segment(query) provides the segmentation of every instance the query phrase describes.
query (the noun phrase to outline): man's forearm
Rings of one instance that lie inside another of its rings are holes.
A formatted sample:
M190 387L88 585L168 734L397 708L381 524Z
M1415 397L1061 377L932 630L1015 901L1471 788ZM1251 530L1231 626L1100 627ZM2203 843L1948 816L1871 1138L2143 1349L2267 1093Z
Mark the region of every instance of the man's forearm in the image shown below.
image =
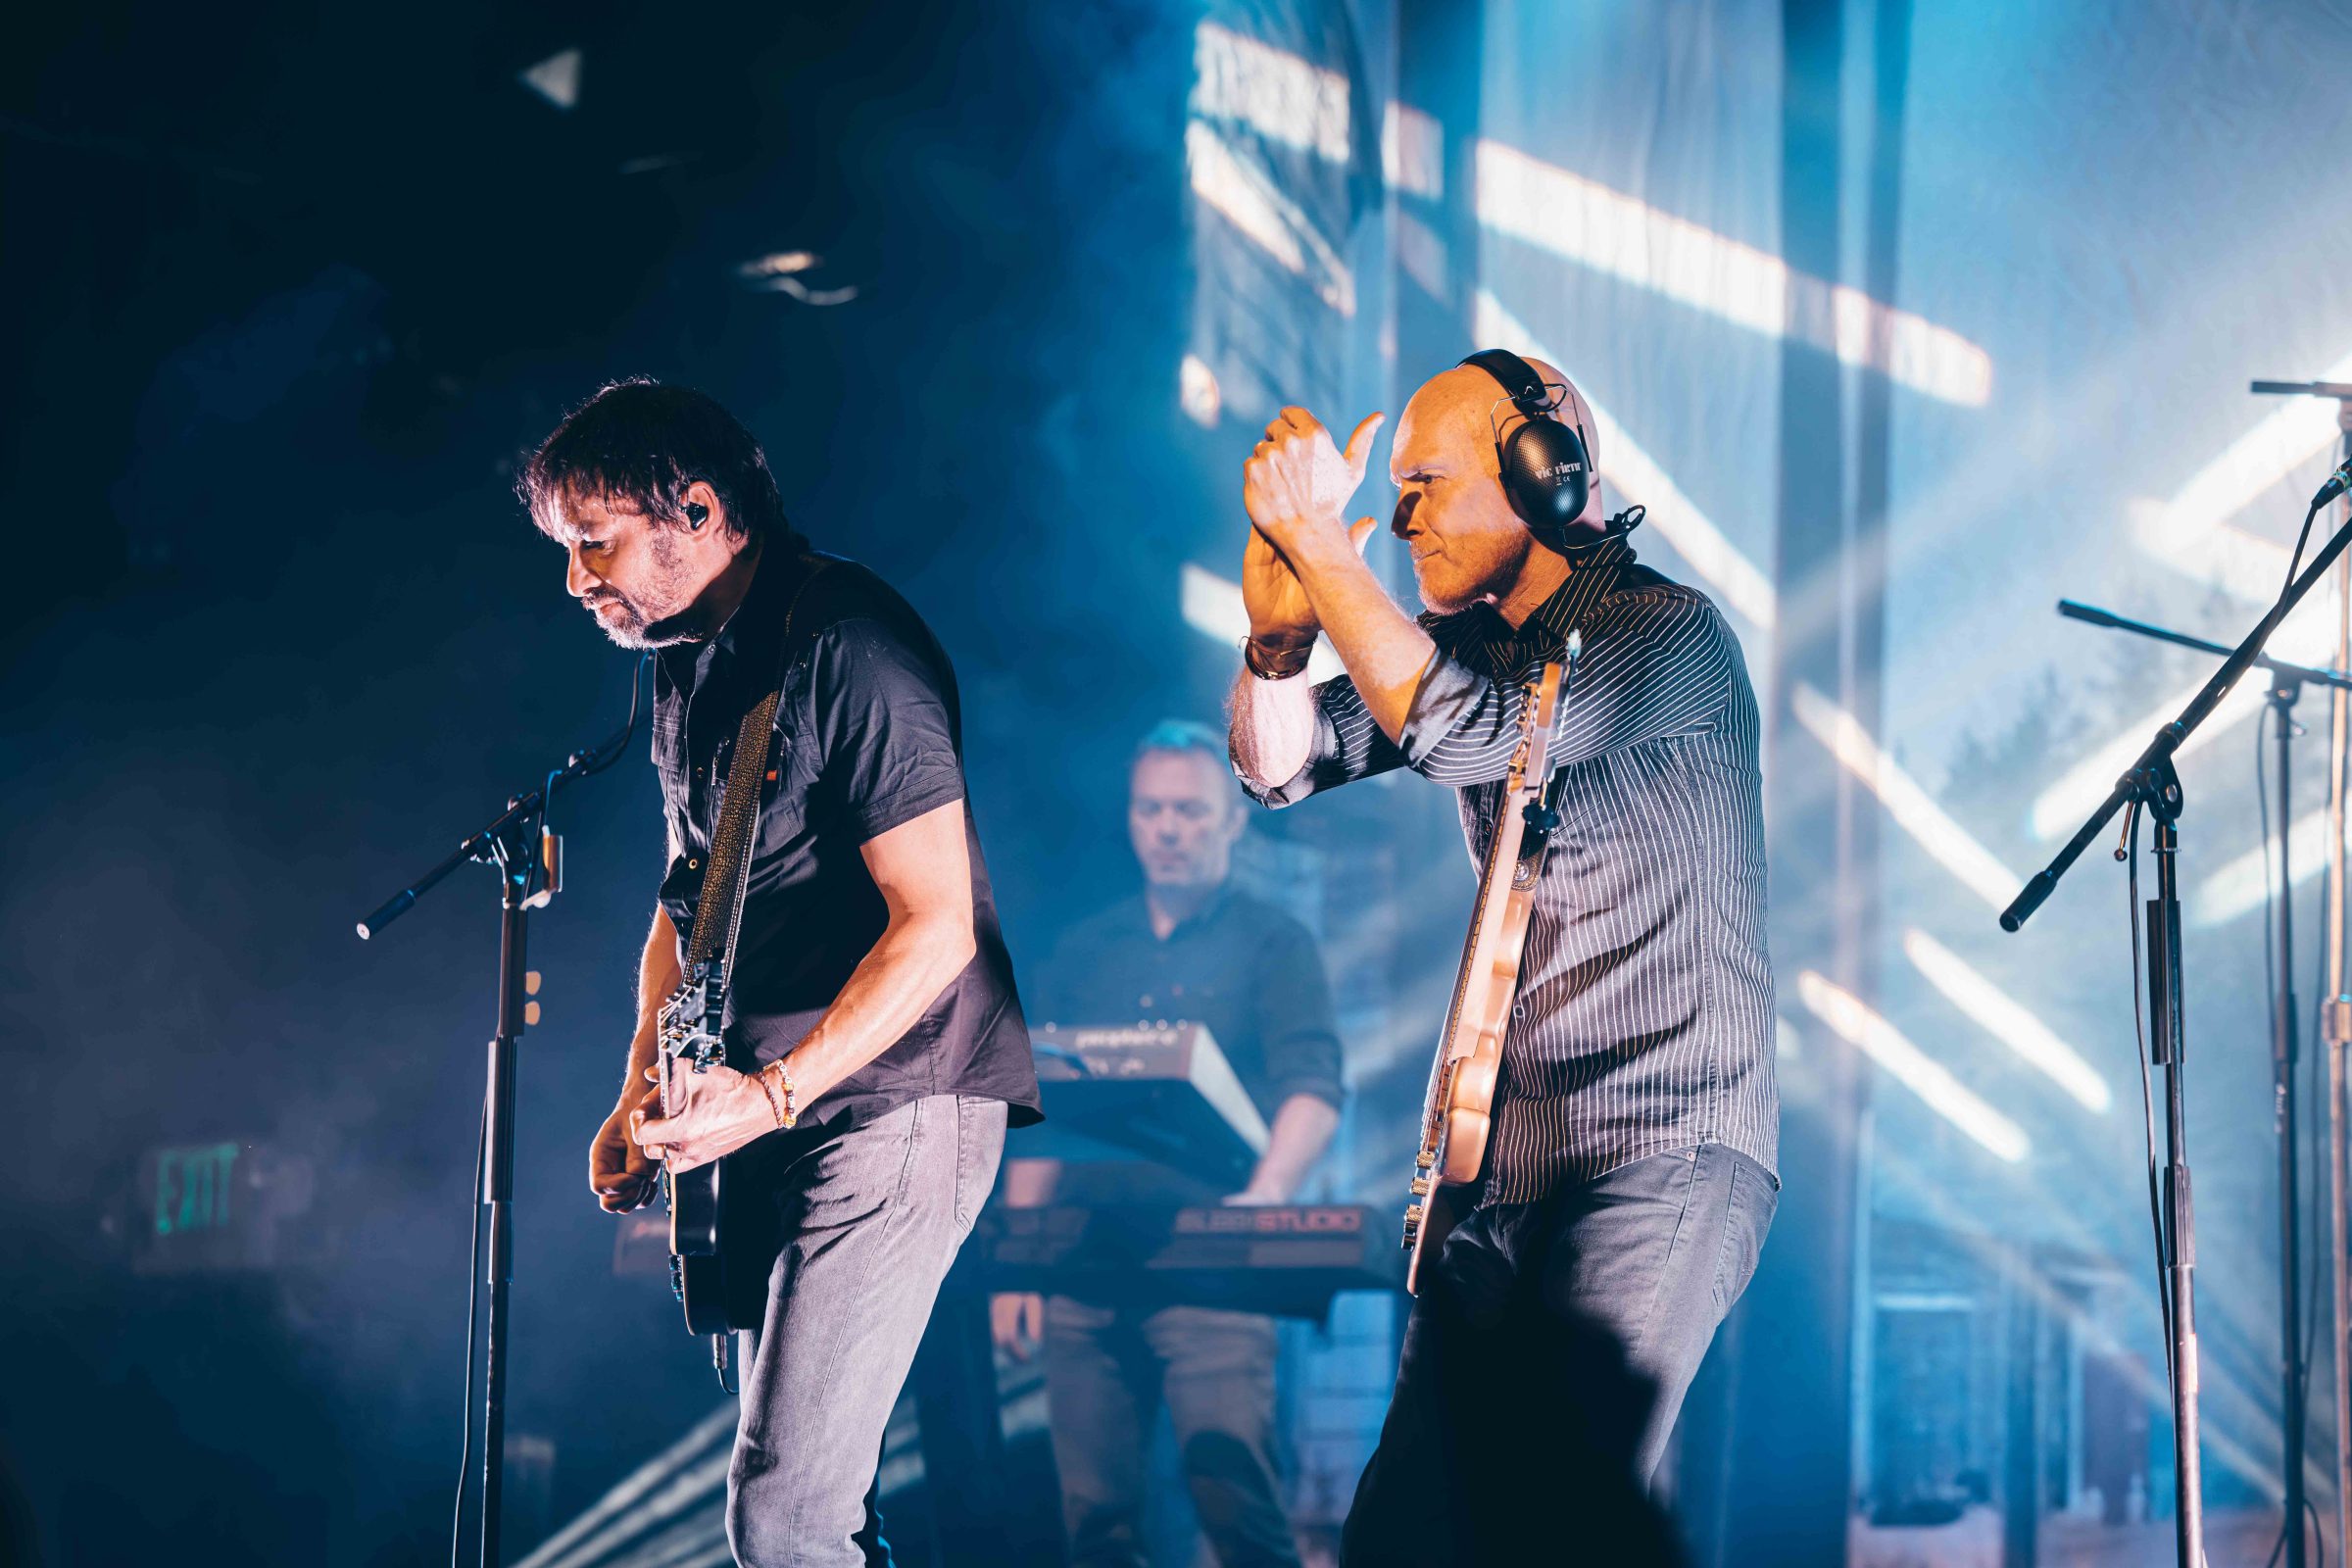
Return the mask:
M941 914L894 916L876 945L866 954L819 1023L788 1055L796 1102L805 1106L868 1063L906 1035L973 957L976 948L970 923Z
M1313 1095L1294 1094L1278 1107L1267 1144L1250 1182L1246 1195L1269 1202L1288 1202L1328 1146L1339 1121L1339 1110Z
M1392 600L1341 527L1307 531L1286 552L1322 626L1372 717L1392 742L1399 741L1421 680L1437 649L1423 629Z
M1270 789L1288 782L1305 766L1310 755L1316 722L1316 708L1311 683L1303 673L1282 679L1264 680L1243 667L1232 694L1229 738L1235 760L1246 776L1258 785Z
M647 1083L646 1073L654 1067L658 1047L659 1009L681 982L676 929L665 910L658 906L641 959L637 1004L637 1026L632 1040L621 1094L623 1099L642 1092Z

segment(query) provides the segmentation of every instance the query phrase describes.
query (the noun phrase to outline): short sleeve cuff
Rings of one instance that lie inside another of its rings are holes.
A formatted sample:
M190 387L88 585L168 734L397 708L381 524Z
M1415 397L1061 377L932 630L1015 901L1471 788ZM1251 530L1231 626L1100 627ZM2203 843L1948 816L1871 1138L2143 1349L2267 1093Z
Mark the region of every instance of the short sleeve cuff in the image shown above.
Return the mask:
M1399 735L1399 747L1410 766L1420 769L1436 748L1460 725L1466 713L1484 697L1494 683L1443 651L1435 654L1424 672L1410 704Z
M915 774L884 800L873 803L850 818L856 841L861 845L935 809L965 798L965 789L959 770L952 766L927 769Z
M1293 1097L1303 1096L1319 1100L1336 1110L1345 1110L1346 1090L1337 1077L1301 1076L1282 1081L1275 1085L1271 1097L1276 1109Z

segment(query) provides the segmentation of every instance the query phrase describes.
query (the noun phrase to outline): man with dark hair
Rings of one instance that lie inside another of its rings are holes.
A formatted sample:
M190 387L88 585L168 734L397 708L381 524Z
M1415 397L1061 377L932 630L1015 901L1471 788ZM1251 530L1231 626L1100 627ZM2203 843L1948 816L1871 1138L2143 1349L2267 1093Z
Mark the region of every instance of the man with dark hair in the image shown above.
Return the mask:
M1232 852L1247 822L1219 735L1199 724L1170 719L1147 734L1131 765L1128 828L1145 888L1072 930L1042 976L1051 1018L1069 1025L1127 1024L1144 1017L1203 1023L1269 1125L1268 1143L1244 1190L1226 1195L1188 1173L1140 1162L1063 1167L1051 1160L1015 1159L1006 1167L1006 1203L1271 1204L1291 1200L1336 1130L1343 1092L1340 1048L1324 965L1310 934L1292 916L1228 885ZM1142 1568L1144 1461L1154 1411L1164 1400L1200 1528L1226 1568L1281 1568L1299 1559L1276 1491L1272 1456L1276 1325L1264 1315L1184 1306L1149 1310L1072 1298L1006 1295L992 1305L998 1345L1020 1356L1042 1333L1054 1444L1074 1568Z
M1035 1072L962 778L958 695L949 658L908 604L863 566L803 550L756 440L716 403L687 389L636 380L611 386L566 419L527 463L517 485L538 526L567 550L566 585L617 644L655 650L654 754L663 793L670 860L641 963L638 1016L620 1098L592 1142L590 1183L604 1208L621 1213L653 1199L657 1158L678 1174L735 1152L726 1200L771 1204L782 1243L745 1376L726 1513L731 1545L744 1565L883 1564L891 1560L873 1499L882 1434L944 1277L994 1179L1006 1124L1037 1119ZM722 1029L730 1064L675 1076L672 1114L664 1118L650 1082L661 1004L680 982L680 938L699 910L718 805L744 716L780 688Z
M1749 1280L1774 1212L1778 1123L1773 985L1766 948L1758 710L1737 638L1704 595L1636 564L1620 523L1604 526L1599 483L1557 521L1525 481L1584 483L1596 464L1592 417L1577 390L1549 366L1486 353L1424 383L1405 408L1390 464L1398 492L1392 531L1409 547L1424 617L1394 604L1360 555L1377 523L1348 523L1380 416L1362 420L1343 450L1306 410L1283 409L1246 465L1244 591L1250 623L1231 722L1233 760L1250 794L1286 807L1319 791L1407 767L1453 791L1473 858L1485 855L1519 740L1530 676L1582 646L1552 735L1561 820L1536 868L1489 1140L1472 1211L1424 1258L1394 1395L1342 1545L1348 1568L1503 1563L1662 1561L1661 1530L1640 1497L1720 1321ZM1519 499L1501 480L1503 447L1535 418L1559 460L1522 480ZM1327 634L1347 675L1313 684L1303 673L1317 632Z

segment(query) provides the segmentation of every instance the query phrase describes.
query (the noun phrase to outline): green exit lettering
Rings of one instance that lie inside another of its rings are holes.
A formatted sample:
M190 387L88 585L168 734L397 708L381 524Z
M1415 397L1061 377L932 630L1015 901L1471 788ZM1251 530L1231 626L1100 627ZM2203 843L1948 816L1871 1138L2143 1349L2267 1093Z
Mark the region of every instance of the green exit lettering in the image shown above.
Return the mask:
M157 1164L155 1228L158 1236L225 1227L230 1219L231 1171L240 1149L234 1142L159 1151Z

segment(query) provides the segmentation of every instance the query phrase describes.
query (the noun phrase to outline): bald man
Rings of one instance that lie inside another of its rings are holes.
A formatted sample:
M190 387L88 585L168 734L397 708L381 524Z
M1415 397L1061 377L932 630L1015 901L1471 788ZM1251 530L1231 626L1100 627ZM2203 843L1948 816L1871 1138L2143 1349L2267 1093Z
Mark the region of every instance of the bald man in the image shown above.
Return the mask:
M774 1266L725 1302L730 1321L758 1333L746 1353L725 1517L729 1543L745 1567L843 1568L891 1562L874 1500L882 1437L943 1280L994 1181L1006 1126L1039 1119L1035 1068L963 784L957 687L947 655L916 612L875 573L812 552L789 522L760 445L720 405L698 392L642 380L612 384L567 417L525 465L518 486L540 530L566 549L566 587L617 645L655 651L653 752L662 786L669 859L642 958L637 1017L619 1100L591 1142L590 1184L605 1210L621 1213L652 1200L658 1160L674 1175L730 1157L723 1193L731 1211L777 1242ZM705 888L719 804L742 737L764 750L745 897L726 973L725 1063L676 1075L667 1112L651 1087L659 1008L680 982L680 939L719 888ZM757 713L780 692L765 730Z
M1231 705L1233 761L1249 793L1270 807L1403 766L1454 791L1474 862L1483 856L1517 737L1527 681L1578 632L1583 651L1551 743L1563 812L1541 871L1480 1192L1426 1272L1406 1330L1392 1406L1345 1532L1345 1563L1643 1562L1671 1555L1661 1520L1642 1499L1689 1385L1721 1320L1749 1278L1778 1200L1773 992L1766 950L1757 708L1737 639L1707 597L1636 564L1621 526L1607 526L1597 481L1569 527L1531 528L1502 485L1499 449L1529 416L1571 425L1596 470L1591 412L1556 368L1487 353L1431 379L1407 403L1393 443L1394 535L1408 548L1425 613L1415 620L1393 603L1364 561L1375 519L1345 520L1382 416L1358 423L1343 450L1306 410L1284 409L1245 466L1245 587L1251 631ZM1317 633L1328 637L1347 674L1312 685L1302 671Z

